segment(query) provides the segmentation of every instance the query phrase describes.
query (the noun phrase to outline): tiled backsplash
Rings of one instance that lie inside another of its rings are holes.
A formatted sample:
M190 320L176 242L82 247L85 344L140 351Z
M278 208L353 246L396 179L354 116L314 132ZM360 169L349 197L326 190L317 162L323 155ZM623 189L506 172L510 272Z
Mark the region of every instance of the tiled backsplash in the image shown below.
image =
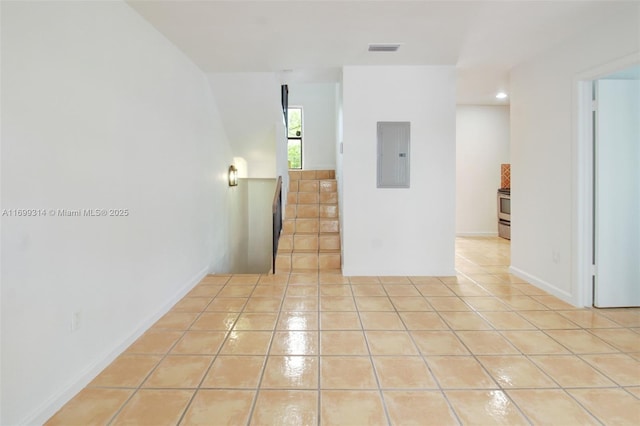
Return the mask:
M510 164L501 164L501 188L510 188Z

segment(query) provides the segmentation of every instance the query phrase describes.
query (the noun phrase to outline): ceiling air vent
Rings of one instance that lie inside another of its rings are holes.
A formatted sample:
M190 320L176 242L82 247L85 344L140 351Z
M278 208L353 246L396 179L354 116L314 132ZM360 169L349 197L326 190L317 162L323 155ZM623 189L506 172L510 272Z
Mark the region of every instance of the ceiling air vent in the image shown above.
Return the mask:
M373 52L395 52L399 49L400 45L401 44L395 43L387 43L385 44L369 44L368 51Z

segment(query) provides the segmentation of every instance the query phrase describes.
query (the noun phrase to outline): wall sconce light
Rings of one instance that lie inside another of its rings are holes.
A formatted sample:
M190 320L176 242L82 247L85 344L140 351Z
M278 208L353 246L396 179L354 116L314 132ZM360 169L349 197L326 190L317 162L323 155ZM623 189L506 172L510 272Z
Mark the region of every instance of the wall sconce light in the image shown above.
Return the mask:
M237 168L233 165L232 164L229 168L228 175L228 182L229 186L237 186L238 184L238 173Z

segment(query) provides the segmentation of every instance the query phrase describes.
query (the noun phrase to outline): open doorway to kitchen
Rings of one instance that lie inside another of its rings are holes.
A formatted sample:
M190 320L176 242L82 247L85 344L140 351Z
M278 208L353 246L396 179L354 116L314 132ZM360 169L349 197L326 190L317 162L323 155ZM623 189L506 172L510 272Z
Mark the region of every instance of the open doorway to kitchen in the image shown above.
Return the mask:
M506 102L501 105L457 105L456 110L456 236L461 237L503 237L500 248L510 250L509 240L511 227L510 202L511 181L510 176L510 107Z
M303 111L302 107L289 107L288 110L288 157L288 165L289 169L302 169L303 165L302 145L303 141Z

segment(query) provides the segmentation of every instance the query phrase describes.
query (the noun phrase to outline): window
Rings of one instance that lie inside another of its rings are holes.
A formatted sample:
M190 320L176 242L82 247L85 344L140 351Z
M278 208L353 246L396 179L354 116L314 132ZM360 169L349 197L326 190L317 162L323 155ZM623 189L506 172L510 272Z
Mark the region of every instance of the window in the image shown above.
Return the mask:
M288 109L288 164L290 169L302 169L302 139L303 135L302 120L302 107L292 107Z

